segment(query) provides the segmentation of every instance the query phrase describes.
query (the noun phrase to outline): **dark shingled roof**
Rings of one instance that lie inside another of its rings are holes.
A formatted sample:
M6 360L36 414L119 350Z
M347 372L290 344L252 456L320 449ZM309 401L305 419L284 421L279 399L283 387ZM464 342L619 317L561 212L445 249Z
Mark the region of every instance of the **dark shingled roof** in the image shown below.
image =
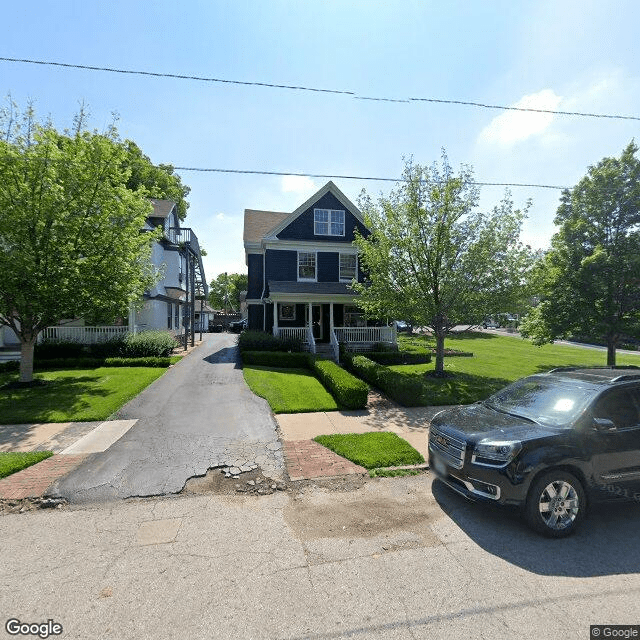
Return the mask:
M352 296L356 293L351 288L349 283L331 282L308 282L286 281L269 281L269 289L270 293L281 293L302 294L307 293L312 294L348 295Z

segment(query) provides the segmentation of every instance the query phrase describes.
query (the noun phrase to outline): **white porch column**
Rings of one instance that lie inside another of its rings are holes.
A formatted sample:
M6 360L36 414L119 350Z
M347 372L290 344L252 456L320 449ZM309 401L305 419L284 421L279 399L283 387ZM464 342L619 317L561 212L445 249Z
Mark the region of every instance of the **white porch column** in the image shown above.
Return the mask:
M280 303L274 302L274 315L273 334L274 336L278 336L278 304Z
M132 301L129 306L129 316L128 321L129 327L129 331L134 334L136 333L136 314L135 307Z
M333 334L334 326L334 305L332 301L330 304L330 335Z
M309 302L308 304L307 302L308 320L308 331L312 333L312 304Z

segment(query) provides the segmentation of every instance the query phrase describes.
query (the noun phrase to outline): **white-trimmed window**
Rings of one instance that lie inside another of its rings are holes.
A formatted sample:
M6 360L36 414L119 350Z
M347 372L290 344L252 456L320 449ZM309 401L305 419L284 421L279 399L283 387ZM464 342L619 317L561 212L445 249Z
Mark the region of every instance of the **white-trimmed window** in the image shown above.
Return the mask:
M345 210L318 209L314 209L314 235L345 236Z
M288 303L279 303L279 320L288 321L296 321L296 305Z
M357 268L357 258L356 254L340 253L339 256L339 279L342 281L351 281L356 278Z
M316 281L316 252L298 252L298 280L309 280Z

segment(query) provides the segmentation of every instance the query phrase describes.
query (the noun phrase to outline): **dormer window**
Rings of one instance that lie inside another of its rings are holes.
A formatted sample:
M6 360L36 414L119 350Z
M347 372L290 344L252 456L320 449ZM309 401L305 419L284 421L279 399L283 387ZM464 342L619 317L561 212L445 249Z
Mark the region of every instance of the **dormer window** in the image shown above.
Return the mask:
M337 236L345 236L345 210L318 209L314 209L314 235Z

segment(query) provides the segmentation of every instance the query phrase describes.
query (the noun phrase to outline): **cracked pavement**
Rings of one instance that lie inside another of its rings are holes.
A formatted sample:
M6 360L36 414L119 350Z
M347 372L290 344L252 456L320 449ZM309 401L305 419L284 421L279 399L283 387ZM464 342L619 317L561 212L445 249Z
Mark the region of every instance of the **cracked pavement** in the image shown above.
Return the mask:
M51 619L64 625L63 639L108 638L123 640L142 638L334 639L347 638L377 639L436 638L581 640L589 637L589 624L637 624L640 589L640 548L636 543L640 517L640 505L606 505L595 511L575 537L550 541L531 532L515 514L468 502L425 475L370 480L358 491L330 492L318 487L260 497L211 495L168 497L48 510L0 517L3 560L0 564L0 610L23 621L36 622Z
M238 365L237 336L229 334L205 334L203 343L115 414L114 419L137 419L137 423L105 452L91 455L74 471L54 484L48 493L65 498L71 503L102 502L117 499L173 494L181 491L189 478L206 474L208 469L217 467L260 468L265 476L280 480L284 475L284 459L273 416L267 403L249 390Z

